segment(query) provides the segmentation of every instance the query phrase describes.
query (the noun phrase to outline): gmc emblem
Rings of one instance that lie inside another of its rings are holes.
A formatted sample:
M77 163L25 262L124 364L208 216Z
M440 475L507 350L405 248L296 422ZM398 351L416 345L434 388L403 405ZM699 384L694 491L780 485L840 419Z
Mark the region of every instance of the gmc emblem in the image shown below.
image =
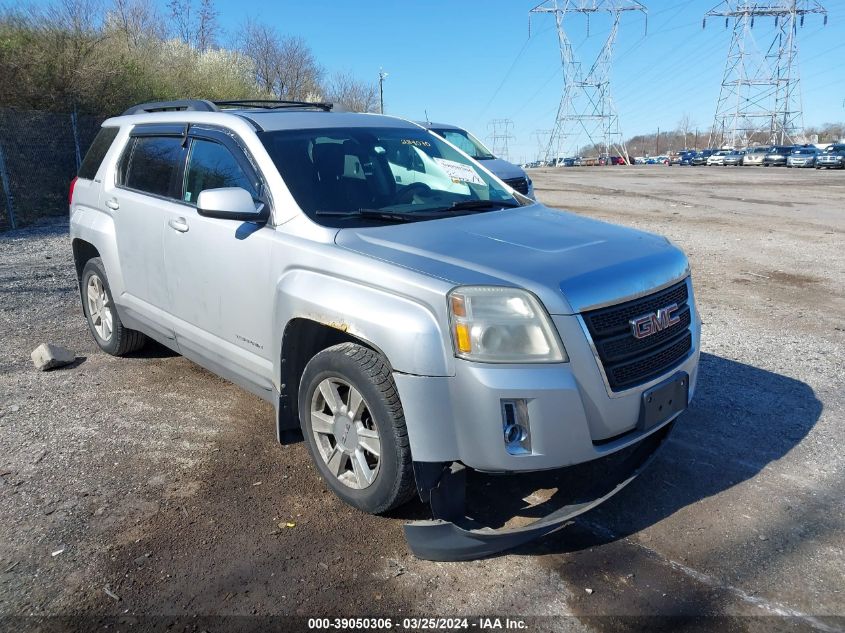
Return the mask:
M637 339L643 339L675 325L680 322L680 318L676 314L679 309L677 302L651 313L631 320L629 322L633 336Z

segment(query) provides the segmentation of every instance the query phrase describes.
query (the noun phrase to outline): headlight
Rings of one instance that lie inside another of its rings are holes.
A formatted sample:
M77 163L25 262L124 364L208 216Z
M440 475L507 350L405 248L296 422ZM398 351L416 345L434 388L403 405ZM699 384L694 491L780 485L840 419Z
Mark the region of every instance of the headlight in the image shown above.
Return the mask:
M474 361L495 363L568 362L568 357L545 310L534 296L526 291L514 288L491 286L468 286L454 289L448 296L452 334L455 354L459 357Z

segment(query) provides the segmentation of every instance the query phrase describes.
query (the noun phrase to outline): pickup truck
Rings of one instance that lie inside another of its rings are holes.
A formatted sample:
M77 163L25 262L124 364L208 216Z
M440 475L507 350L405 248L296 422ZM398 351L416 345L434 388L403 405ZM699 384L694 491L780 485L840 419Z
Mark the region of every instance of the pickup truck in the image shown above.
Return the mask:
M431 519L408 522L404 531L414 554L439 561L482 557L550 533L620 490L642 470L694 396L700 347L700 325L686 256L666 238L545 207L512 188L447 140L410 121L387 116L335 112L325 103L188 101L144 103L104 122L70 189L70 231L84 317L101 350L119 356L136 352L151 338L274 404L276 438L284 443L303 439L323 480L343 501L365 512L385 514L417 496L431 509ZM471 484L474 473L515 478L528 474L559 493L532 511L545 514L529 525L482 525L467 509L475 499ZM582 470L587 488L573 497L559 480Z

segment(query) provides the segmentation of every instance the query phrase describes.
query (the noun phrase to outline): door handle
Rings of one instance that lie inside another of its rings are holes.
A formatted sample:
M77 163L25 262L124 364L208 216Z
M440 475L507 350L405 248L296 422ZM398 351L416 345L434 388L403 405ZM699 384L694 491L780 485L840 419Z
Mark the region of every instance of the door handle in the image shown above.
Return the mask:
M120 206L119 202L115 199L109 199L111 200L107 200L105 204L109 208L113 210L117 210L121 207Z
M168 225L173 229L179 232L185 233L190 229L185 218L183 217L177 217L179 218L172 219L168 221Z

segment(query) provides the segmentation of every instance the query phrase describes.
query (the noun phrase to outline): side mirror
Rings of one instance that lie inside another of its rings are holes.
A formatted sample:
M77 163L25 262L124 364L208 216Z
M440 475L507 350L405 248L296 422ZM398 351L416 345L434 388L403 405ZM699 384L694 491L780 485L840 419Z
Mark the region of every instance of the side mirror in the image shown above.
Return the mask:
M200 216L246 222L266 222L269 216L269 209L262 203L255 203L250 193L241 187L232 187L203 190L199 195L197 201L197 211Z

